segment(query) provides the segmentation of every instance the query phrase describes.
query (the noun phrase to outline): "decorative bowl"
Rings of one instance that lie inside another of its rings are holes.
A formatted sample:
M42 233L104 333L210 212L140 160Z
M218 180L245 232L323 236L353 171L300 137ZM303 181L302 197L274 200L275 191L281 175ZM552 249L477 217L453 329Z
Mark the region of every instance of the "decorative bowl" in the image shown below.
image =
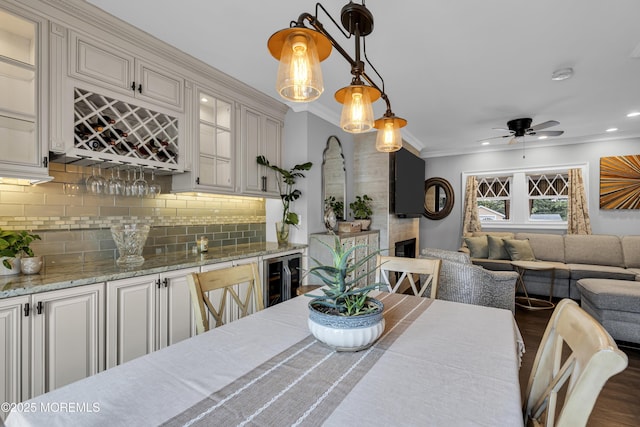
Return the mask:
M118 225L111 227L111 232L119 253L119 257L116 261L117 265L123 267L132 267L142 265L145 261L141 254L150 229L149 225Z

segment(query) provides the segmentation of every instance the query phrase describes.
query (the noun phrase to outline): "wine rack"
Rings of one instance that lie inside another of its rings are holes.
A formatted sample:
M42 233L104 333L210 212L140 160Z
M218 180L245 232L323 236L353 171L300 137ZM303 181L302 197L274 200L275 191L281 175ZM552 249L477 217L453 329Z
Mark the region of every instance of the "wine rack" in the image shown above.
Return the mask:
M134 105L83 89L74 88L74 149L87 151L86 157L107 161L134 164L172 170L178 170L179 147L178 142L178 119L167 114L157 112L150 109ZM84 156L76 151L79 156Z

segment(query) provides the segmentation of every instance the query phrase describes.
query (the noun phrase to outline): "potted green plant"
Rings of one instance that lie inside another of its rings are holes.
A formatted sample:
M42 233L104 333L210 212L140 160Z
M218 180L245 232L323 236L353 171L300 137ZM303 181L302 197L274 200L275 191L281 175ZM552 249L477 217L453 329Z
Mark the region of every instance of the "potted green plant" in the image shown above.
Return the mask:
M333 265L324 265L312 258L316 265L306 273L316 277L325 285L322 289L323 295L307 295L313 298L309 304L309 317L308 324L311 332L319 340L340 351L358 351L369 347L379 338L384 329L383 306L382 302L368 296L369 292L385 287L382 283L367 283L367 280L376 269L368 271L366 267L371 259L381 251L374 251L356 262L351 261L354 253L368 246L358 244L345 250L336 236L334 248L320 240L317 240L331 252Z
M361 224L361 230L368 230L371 223L371 216L373 212L371 205L373 199L368 196L365 194L361 196L356 196L356 200L350 203L349 206L353 213L354 219Z
M302 194L300 190L294 188L297 179L306 177L301 171L311 170L312 162L307 162L303 164L298 164L288 170L283 169L275 165L270 164L269 160L261 155L256 158L258 164L268 167L278 175L276 180L283 205L283 213L281 222L276 223L276 234L279 244L287 244L289 235L289 225L297 226L299 219L298 215L290 210L291 203L298 199Z
M0 229L0 260L2 260L2 264L0 267L0 275L11 275L20 273L20 257L25 256L33 257L34 253L29 246L34 240L40 240L40 236L23 230L22 231L4 230Z
M331 208L335 214L337 220L343 220L344 210L344 202L341 200L336 200L335 196L330 196L325 199L325 211L327 208Z

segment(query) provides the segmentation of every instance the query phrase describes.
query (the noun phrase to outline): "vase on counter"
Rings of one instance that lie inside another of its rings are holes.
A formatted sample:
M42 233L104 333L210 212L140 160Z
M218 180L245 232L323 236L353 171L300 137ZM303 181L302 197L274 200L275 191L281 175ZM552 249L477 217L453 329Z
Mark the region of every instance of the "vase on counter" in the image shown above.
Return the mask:
M284 245L288 244L289 238L289 224L287 224L283 222L276 222L275 227L276 225L276 235L277 241L279 245Z
M148 225L118 225L111 227L111 232L119 253L119 257L116 261L116 264L121 267L133 267L142 265L144 261L142 253L150 228Z
M25 257L21 258L20 264L22 273L27 275L36 274L40 272L42 265L42 256L34 256L32 257Z
M20 258L12 257L0 257L0 276L15 275L19 274L21 270ZM7 262L11 267L10 269L5 266Z

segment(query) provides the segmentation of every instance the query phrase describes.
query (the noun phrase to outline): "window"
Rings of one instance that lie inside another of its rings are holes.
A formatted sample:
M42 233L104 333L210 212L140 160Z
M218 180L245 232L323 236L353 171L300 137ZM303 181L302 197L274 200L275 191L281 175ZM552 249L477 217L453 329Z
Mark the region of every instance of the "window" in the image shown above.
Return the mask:
M477 201L479 217L484 226L492 228L566 228L567 220L569 188L568 171L572 168L582 168L583 176L587 176L587 164L540 169L470 173L463 173L463 182L466 182L466 176L471 175L476 176L478 183Z

